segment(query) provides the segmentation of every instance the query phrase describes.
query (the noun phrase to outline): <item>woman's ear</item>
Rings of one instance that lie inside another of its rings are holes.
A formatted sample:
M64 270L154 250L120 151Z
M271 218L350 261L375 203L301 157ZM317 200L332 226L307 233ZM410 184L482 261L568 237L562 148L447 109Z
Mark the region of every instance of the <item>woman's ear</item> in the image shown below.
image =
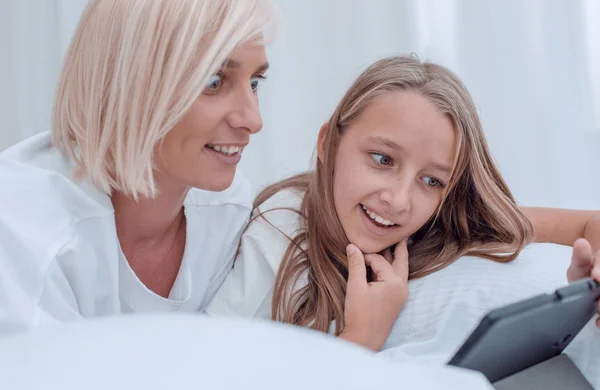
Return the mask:
M317 156L319 160L322 163L324 163L325 145L325 140L327 132L329 127L329 123L325 122L321 127L318 135L317 152Z

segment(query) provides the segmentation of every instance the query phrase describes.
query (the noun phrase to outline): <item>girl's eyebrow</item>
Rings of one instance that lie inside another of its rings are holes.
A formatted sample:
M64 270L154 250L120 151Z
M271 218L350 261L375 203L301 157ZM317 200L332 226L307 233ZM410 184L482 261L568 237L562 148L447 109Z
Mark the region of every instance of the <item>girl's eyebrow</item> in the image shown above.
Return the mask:
M375 143L389 148L394 150L405 151L404 147L389 139L384 137L378 136L372 136L368 138L369 142ZM448 175L452 174L452 168L446 164L438 163L433 163L429 165L435 169L440 171Z
M374 143L382 145L392 149L403 151L404 149L402 146L387 138L379 136L372 136L368 138L368 141Z

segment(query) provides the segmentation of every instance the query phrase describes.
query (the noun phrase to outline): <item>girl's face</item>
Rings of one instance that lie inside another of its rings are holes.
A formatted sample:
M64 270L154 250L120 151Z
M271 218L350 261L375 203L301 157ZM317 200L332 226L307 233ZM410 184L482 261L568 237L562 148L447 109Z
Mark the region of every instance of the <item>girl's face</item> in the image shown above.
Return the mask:
M160 147L157 160L158 168L174 182L183 187L194 187L214 191L223 191L231 185L243 150L249 142L250 136L262 129L262 121L258 105L257 90L268 67L264 46L252 42L248 42L232 53L222 67L221 71L210 78L203 92L185 115L166 136Z
M451 175L456 149L456 137L452 122L448 115L440 113L432 103L418 93L406 92L391 92L374 99L343 133L336 156L334 174L334 201L337 213L348 239L366 253L377 253L409 237L421 228L438 209Z

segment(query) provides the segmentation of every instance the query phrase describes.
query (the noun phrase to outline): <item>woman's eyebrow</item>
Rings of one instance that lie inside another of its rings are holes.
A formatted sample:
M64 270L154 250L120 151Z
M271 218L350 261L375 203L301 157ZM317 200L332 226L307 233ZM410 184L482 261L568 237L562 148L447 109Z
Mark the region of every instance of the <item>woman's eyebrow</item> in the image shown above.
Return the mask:
M223 67L225 68L238 69L242 67L242 63L236 60L232 59L229 59L224 62ZM255 73L259 73L266 72L269 68L269 64L270 63L266 62L265 63L258 67L258 68Z

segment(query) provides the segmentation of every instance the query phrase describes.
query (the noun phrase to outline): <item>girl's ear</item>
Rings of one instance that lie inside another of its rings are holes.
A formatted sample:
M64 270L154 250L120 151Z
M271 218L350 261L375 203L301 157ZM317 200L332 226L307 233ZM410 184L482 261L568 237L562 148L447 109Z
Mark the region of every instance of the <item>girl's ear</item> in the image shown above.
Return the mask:
M318 135L317 152L317 156L320 162L324 163L325 144L325 140L327 132L329 127L329 123L325 122L321 127Z

